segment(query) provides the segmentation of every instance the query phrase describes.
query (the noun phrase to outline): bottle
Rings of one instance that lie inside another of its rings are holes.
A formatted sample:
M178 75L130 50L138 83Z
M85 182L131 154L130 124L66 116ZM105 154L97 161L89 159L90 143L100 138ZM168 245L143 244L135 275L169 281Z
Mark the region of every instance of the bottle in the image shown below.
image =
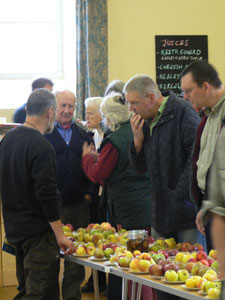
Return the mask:
M136 250L138 250L142 252L148 252L148 246L149 248L148 241L148 232L144 230L130 230L132 231L128 231L128 238L127 245L127 249L132 252Z

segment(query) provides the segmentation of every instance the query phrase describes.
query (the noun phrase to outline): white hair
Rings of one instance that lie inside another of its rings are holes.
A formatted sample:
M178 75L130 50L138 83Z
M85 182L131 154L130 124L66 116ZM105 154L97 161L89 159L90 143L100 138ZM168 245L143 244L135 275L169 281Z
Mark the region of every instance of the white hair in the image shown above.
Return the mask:
M127 102L126 104L121 93L110 93L110 95L106 96L103 101L101 105L101 112L103 116L106 120L106 122L111 131L116 131L121 126L119 125L129 120L132 114L129 110Z
M145 97L148 93L153 93L157 98L161 96L161 93L157 85L153 79L149 76L144 74L138 74L129 79L128 81L125 85L123 89L124 94L125 93L134 92L134 91L138 92L141 97Z
M100 107L103 100L103 98L101 97L89 97L91 98L87 98L85 101L85 107L88 108L86 107L91 106L94 107L99 113L100 111Z

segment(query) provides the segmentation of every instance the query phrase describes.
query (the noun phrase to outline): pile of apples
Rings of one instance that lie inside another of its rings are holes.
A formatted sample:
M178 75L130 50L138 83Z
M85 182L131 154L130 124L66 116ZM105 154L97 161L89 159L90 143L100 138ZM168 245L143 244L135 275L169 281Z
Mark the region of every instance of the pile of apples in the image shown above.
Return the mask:
M93 256L96 258L108 258L115 253L115 249L121 244L126 244L128 237L128 232L123 229L117 233L115 228L111 226L111 224L107 222L104 222L100 224L97 223L88 225L87 228L79 228L76 232L71 224L62 225L62 229L65 235L74 242L75 248L75 254L79 256Z

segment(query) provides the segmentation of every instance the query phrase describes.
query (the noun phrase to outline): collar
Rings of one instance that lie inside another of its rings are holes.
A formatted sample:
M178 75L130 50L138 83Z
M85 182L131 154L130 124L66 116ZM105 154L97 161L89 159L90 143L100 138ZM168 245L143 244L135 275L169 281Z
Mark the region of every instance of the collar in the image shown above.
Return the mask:
M70 122L71 123L65 126L61 126L63 125L61 124L56 121L55 122L55 127L60 129L67 130L71 128L71 130L74 124L72 121Z
M221 97L220 97L218 101L212 108L206 107L205 108L204 113L207 115L205 116L209 116L209 114L215 115L220 109L220 108L222 104L225 100L225 93L223 93Z

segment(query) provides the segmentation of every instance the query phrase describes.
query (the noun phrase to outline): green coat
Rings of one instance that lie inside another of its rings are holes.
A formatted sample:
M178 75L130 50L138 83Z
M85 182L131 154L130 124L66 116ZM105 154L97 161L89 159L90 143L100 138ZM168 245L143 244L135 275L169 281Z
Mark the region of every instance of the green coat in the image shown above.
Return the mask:
M104 182L107 189L108 205L110 212L118 224L121 224L124 229L139 229L149 227L151 226L151 210L150 195L151 187L148 173L138 174L132 169L129 163L129 148L133 138L133 133L129 122L121 124L120 128L112 133L102 141L101 149L107 143L111 143L118 150L119 154L118 162L110 177Z

